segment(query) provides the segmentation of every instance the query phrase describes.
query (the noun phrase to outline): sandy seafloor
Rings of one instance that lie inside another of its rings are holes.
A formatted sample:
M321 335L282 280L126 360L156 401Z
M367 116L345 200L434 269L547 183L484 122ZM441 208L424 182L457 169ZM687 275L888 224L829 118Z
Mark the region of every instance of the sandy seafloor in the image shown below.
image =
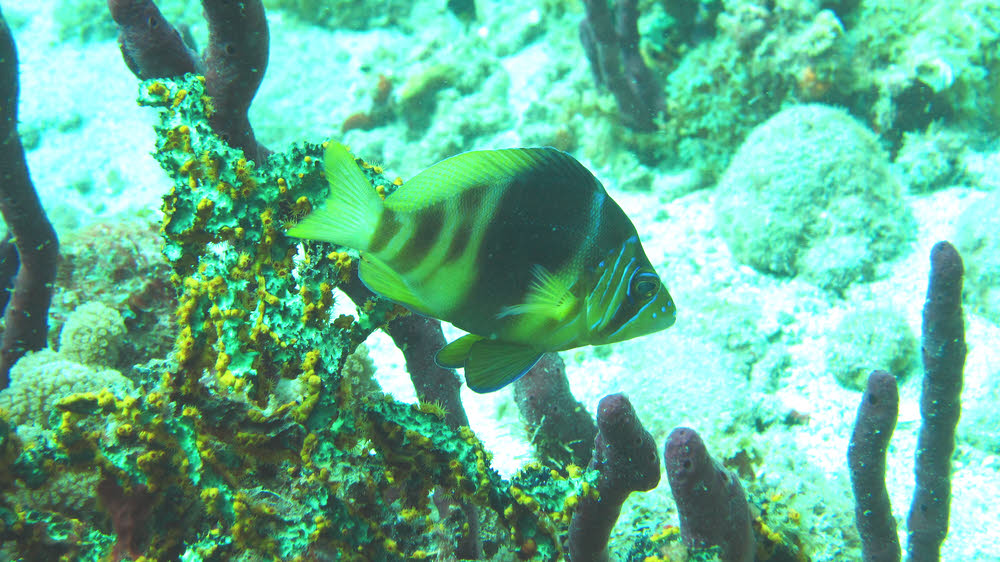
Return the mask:
M591 147L585 137L575 154L593 170L635 223L650 259L669 286L679 309L677 324L668 331L601 349L582 349L563 353L574 395L592 411L604 394L626 392L661 449L668 431L683 424L698 429L717 458L750 447L761 459L754 488L775 495L802 514L800 533L810 539L812 560L846 560L858 555L845 455L860 393L842 388L825 370L828 333L845 312L868 303L890 304L904 314L914 333L919 334L930 247L937 241L951 237L960 213L985 195L977 186L959 186L906 198L920 226L915 242L870 283L856 284L840 299L803 281L773 278L736 262L714 228L713 188L701 189L671 200L666 194L689 180L684 169L649 169L651 190L624 190L623 182L634 174L628 156L604 158L608 165L594 165L587 152L617 155L618 147ZM260 141L276 150L298 139L317 141L339 134L341 124L358 106L367 107L374 77L383 72L402 83L436 49L435 58L448 59L453 37L478 33L477 50L499 62L505 72L493 103L508 112L498 129L457 141L448 135L451 116L438 115L425 136L407 141L399 123L344 137L358 155L383 162L390 176L409 177L453 150L525 145L522 131L556 125L532 121L528 109L534 102L596 95L574 29L580 9L540 29L531 3L480 2L481 21L468 31L445 12L443 1L429 3L408 32L390 27L364 32L336 32L307 25L273 10L269 15L271 38L270 66L250 116ZM135 105L136 81L123 64L114 39L58 41L51 0L1 2L8 19L19 22L14 30L21 59L21 129L38 131L42 138L28 153L29 166L45 206L62 238L91 223L138 215L156 220L160 197L171 185L151 156L154 114ZM950 562L1000 560L1000 456L960 440L953 463L951 524L942 559ZM510 388L488 395L463 394L473 428L493 452L495 467L507 476L532 457ZM912 490L920 376L918 366L902 384L899 422L889 451L888 484L902 539ZM964 398L969 407L991 408L975 401L999 383L1000 327L967 311L968 356ZM738 373L741 356L725 343L733 338L758 338L780 330L795 336L783 338L790 364L771 386ZM404 401L415 400L399 354L385 335L368 342L384 389ZM677 524L665 476L656 490L630 498L618 526L637 518L649 524ZM779 418L793 411L809 416L806 425L771 424L763 433L755 431L753 419ZM523 36L517 40L501 36L504 21ZM490 105L484 105L480 118L490 120ZM601 127L601 115L587 117Z

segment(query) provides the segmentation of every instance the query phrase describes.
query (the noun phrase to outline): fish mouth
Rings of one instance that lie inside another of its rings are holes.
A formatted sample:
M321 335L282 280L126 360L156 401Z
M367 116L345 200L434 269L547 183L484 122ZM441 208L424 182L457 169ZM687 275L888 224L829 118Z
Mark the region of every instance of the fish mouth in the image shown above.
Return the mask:
M627 340L661 331L673 326L676 320L676 307L673 300L665 288L661 288L659 294L644 305L630 318L615 330L607 335L605 339L606 343L613 343Z

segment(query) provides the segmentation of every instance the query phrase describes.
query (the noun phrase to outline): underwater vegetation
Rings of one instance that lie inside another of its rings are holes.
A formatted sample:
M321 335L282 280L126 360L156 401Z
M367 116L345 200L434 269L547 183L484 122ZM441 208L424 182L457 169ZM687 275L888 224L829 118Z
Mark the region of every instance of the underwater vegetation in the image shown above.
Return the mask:
M841 106L880 135L893 154L901 148L908 133L923 132L937 120L962 125L974 131L988 132L997 110L996 51L989 48L1000 36L1000 14L988 0L968 0L957 2L879 0L870 2L765 1L761 0L687 0L655 2L588 0L581 33L597 85L614 95L624 125L643 134L617 136L636 146L642 158L677 158L713 179L725 172L730 156L752 129L789 105L816 102ZM666 88L662 86L656 76L666 76Z
M258 142L247 114L268 62L267 19L262 2L203 1L210 39L203 55L195 54L150 0L110 0L125 63L140 78L138 103L156 117L154 157L173 183L161 202L162 262L122 244L104 249L165 283L107 267L83 241L66 242L64 277L109 269L117 292L92 291L93 301L72 300L75 311L44 326L57 262L55 236L31 187L15 127L17 71L13 42L1 16L0 69L16 88L0 107L3 142L1 203L21 265L3 264L17 284L6 309L3 351L13 353L0 399L0 557L28 560L622 560L650 562L694 560L809 560L815 543L836 541L797 524L802 516L776 492L745 478L755 460L721 459L693 428L675 428L660 449L629 397L616 392L601 399L594 420L571 393L561 357L548 355L513 385L539 460L504 478L492 467L492 455L469 426L457 375L432 361L445 342L440 324L377 296L363 284L357 251L325 242L297 240L288 231L329 199L323 154L335 143L302 142L273 152ZM772 99L726 126L708 127L693 107L685 120L671 102L621 90L613 94L624 125L667 130L665 146L708 154L701 162L721 177L716 206L723 237L738 260L776 277L798 277L838 295L870 279L912 239L913 219L887 167L888 149L850 113L813 103L781 109ZM902 559L886 486L886 456L899 408L897 382L915 361L915 339L891 307L846 315L838 329L842 346L829 351L841 385L862 390L848 457L857 515L841 552L870 560ZM976 280L975 307L992 302L989 265L964 264L956 248L944 241L933 248L921 339L924 370L917 484L907 526L910 560L935 560L948 529L951 467L965 356L961 292L966 269ZM796 3L654 2L663 17L688 20L677 43L707 59L722 45L752 54L768 36L806 34L823 45L861 23L864 7L852 2L832 3L808 22L790 16L810 11ZM624 0L612 8L626 12L609 31L612 6L586 2L606 88L620 76L643 76L664 61L640 60L637 3ZM381 391L364 344L377 329L387 331L403 356L419 402L408 405ZM642 525L615 525L628 499L660 483L661 457L677 512L645 512ZM785 75L787 91L811 102L850 98L853 86L827 84L834 70L803 64L815 74ZM408 186L375 163L345 152L347 160L381 198ZM398 95L425 101L450 88L447 67L437 67ZM388 25L379 14L353 12L325 12L320 25L345 26L333 13L365 26ZM957 248L978 253L988 234L973 228ZM889 326L869 342L851 346L851 336L879 322ZM776 136L802 139L774 154L757 148ZM273 2L307 17L320 2ZM447 3L460 18L476 17L469 3ZM390 93L375 93L372 112L388 110ZM958 108L972 99L942 90L942 98ZM752 220L738 221L741 205L761 210ZM353 302L353 315L335 311L344 295ZM891 373L867 371L866 355ZM832 148L802 167L817 145ZM132 339L135 331L148 338L139 350ZM665 384L649 391L685 394ZM624 56L623 69L612 71L615 56ZM847 201L872 203L861 213Z

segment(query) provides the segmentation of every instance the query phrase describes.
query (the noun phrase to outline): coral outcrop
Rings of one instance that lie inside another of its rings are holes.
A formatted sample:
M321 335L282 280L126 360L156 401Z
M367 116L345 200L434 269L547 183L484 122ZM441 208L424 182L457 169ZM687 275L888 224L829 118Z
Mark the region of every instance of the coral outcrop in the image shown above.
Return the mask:
M86 365L112 367L117 365L126 330L125 321L117 311L101 303L91 302L77 307L64 324L60 333L59 354L65 359Z
M59 425L59 410L56 406L64 399L82 393L96 393L108 389L120 399L136 393L134 384L115 370L84 365L46 349L26 355L11 370L11 385L0 393L0 409L6 411L11 422L18 426L33 425L38 427L56 429Z
M914 234L915 222L902 198L900 186L889 172L888 160L874 134L842 110L816 104L788 107L754 130L739 149L719 184L715 205L719 230L736 259L764 272L782 276L800 276L822 287L839 293L855 282L874 278L876 265L897 256Z

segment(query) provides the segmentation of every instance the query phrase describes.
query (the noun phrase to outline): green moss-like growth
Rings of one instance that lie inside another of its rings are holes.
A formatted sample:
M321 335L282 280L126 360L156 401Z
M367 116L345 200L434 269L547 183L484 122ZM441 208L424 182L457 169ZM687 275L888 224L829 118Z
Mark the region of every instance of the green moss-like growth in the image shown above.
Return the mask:
M643 46L657 70L667 75L666 92L667 117L662 136L682 165L696 168L707 180L714 180L722 174L734 152L752 129L790 103L836 99L839 94L841 68L852 63L842 52L843 25L831 11L820 9L816 2L788 2L776 7L771 3L758 1L717 2L707 1L661 2L663 8L650 10Z
M877 369L886 370L902 381L917 364L918 343L914 334L900 313L894 309L883 307L864 307L848 312L831 333L827 351L827 371L833 375L841 386L853 390L864 391L869 373Z
M106 40L116 37L117 32L115 24L107 15L107 8L100 2L69 0L59 0L53 8L53 15L59 39L64 40L75 40L83 42Z
M902 146L894 161L901 174L902 179L911 193L925 193L953 186L963 180L963 168L960 163L963 153L969 145L969 140L965 135L953 130L947 130L940 127L933 126L923 133L909 133L904 135Z
M913 236L916 224L903 200L899 186L889 172L888 161L875 136L843 111L820 105L803 105L786 109L753 131L738 151L719 185L715 208L718 216L718 228L737 259L761 271L783 276L801 276L822 287L839 293L855 281L873 279L877 263L894 258Z
M762 75L753 71L744 54L734 41L722 38L693 48L669 76L667 84L669 119L665 125L665 141L675 147L679 161L696 169L707 177L714 178L722 174L734 151L754 127L779 109L781 98L777 77Z

